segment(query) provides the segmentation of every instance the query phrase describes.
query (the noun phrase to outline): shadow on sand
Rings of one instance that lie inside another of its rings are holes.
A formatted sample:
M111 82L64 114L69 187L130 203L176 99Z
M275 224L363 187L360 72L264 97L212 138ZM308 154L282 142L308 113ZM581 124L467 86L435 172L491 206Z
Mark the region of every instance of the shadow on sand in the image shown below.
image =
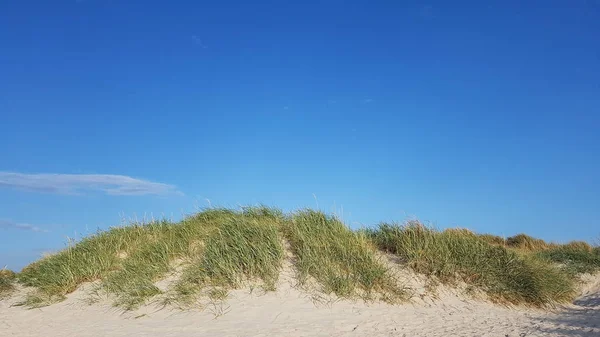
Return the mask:
M600 337L600 293L595 293L580 298L574 302L572 306L564 309L560 312L547 319L548 322L552 323L552 327L546 327L539 329L544 333L560 336L579 337Z

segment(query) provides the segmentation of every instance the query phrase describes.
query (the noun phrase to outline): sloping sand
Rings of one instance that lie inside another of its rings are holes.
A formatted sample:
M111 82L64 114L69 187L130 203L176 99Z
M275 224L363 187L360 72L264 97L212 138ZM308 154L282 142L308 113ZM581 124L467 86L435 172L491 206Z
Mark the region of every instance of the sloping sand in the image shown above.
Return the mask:
M442 290L438 300L419 300L412 304L398 305L375 304L367 305L361 302L340 301L327 304L315 304L307 294L289 286L281 288L276 293L260 294L251 294L247 291L234 291L225 304L209 306L203 311L189 311L185 312L148 306L134 312L123 313L110 306L109 302L89 305L83 301L87 297L85 289L80 289L63 302L45 308L29 310L19 307L9 307L17 298L0 301L0 336L42 336L47 337L84 336L149 336L164 337L187 336L458 336L576 336L584 337L600 336L600 278L590 279L582 295L574 304L551 313L526 309L510 309L475 300L467 300L450 291Z

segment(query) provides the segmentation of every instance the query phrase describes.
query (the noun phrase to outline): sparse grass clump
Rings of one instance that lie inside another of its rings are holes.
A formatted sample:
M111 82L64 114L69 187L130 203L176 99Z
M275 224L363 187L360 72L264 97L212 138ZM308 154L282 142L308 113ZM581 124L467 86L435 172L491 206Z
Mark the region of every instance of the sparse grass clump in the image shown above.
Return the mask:
M570 300L574 290L572 281L557 268L544 261L522 255L502 247L488 243L473 233L460 230L448 230L441 232L413 221L405 226L382 224L378 229L370 231L370 236L382 250L398 255L401 260L417 272L434 277L443 283L452 284L458 281L463 281L484 291L494 300L516 304L524 304L540 306L550 303Z
M207 240L200 256L185 269L182 277L175 286L175 293L176 301L185 304L191 304L202 290L208 289L209 298L220 300L227 296L227 290L240 287L244 281L261 281L265 290L274 290L279 274L284 255L284 250L281 237L279 233L280 216L263 210L245 210L242 214L231 218L220 224L213 234Z
M291 221L286 228L286 235L296 259L295 263L301 285L306 283L311 277L322 286L322 291L327 294L334 294L344 298L361 297L365 299L381 299L392 302L401 298L405 295L386 266L376 256L376 252L365 235L353 232L336 218L310 210L305 210L293 215Z
M6 269L0 269L0 299L1 299L11 294L15 289L16 275L13 271Z

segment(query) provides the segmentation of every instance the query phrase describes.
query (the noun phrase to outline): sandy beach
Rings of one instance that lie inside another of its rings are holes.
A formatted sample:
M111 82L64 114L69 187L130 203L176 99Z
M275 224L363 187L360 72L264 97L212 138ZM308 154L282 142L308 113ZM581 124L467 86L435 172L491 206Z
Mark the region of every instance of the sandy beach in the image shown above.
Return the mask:
M288 285L280 287L278 291L264 294L251 293L247 290L233 291L225 302L206 306L204 310L181 311L149 305L134 311L125 312L111 306L109 301L90 304L85 301L89 298L86 286L70 295L66 301L43 308L29 310L21 307L11 307L18 299L18 295L0 302L0 329L2 336L62 337L69 336L147 336L151 337L208 336L500 336L574 336L585 337L600 336L600 277L589 277L581 292L581 296L571 305L560 307L550 312L524 308L509 308L459 296L452 289L441 290L437 299L419 299L403 305L369 304L362 302L339 301L328 303L315 301L306 293Z

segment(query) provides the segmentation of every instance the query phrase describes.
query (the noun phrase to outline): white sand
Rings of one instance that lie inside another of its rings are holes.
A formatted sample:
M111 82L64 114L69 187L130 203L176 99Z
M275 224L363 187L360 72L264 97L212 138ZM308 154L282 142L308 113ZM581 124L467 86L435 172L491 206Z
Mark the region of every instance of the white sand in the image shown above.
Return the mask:
M579 336L600 336L600 278L590 279L582 295L574 304L551 313L524 309L510 309L479 301L462 299L449 291L443 292L437 301L428 300L413 304L395 305L354 303L346 301L315 305L307 295L289 286L265 295L252 295L247 291L237 291L231 294L226 304L207 308L203 311L192 311L184 312L167 309L160 309L149 306L134 312L123 313L106 303L85 304L83 300L86 296L85 289L76 291L65 301L45 308L29 310L19 307L10 307L16 298L0 301L0 336L42 336L46 337L87 336L150 336L163 337L186 336L409 336Z

